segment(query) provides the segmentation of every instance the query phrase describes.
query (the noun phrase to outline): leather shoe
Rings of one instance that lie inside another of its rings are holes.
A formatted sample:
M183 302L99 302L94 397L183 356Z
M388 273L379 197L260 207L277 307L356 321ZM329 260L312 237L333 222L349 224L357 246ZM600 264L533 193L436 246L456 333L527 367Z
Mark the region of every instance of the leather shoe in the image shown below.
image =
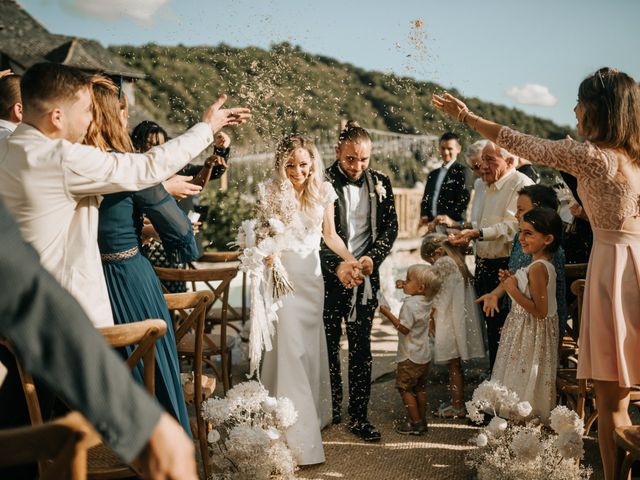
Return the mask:
M367 421L362 422L352 422L348 427L351 433L359 437L363 440L369 442L375 442L380 441L381 437L380 433L372 424Z
M334 413L332 417L332 424L335 425L340 424L342 420L341 414L339 413Z

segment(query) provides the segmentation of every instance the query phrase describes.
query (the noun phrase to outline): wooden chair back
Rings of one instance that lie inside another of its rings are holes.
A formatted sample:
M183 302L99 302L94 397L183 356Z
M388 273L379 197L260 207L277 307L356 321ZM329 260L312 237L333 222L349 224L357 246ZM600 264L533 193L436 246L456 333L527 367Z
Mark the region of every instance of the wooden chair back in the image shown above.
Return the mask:
M40 480L55 480L66 478L73 480L83 480L87 478L87 449L99 443L100 437L79 412L71 412L64 417L43 425L18 428L0 431L0 466L4 467L38 462L41 466Z
M198 291L200 292L167 294L164 295L169 311L179 313L173 315L175 335L179 354L189 353L192 358L192 366L194 385L194 401L196 416L197 434L205 478L209 478L209 470L207 444L206 439L207 431L202 412L201 405L204 399L202 385L203 355L203 344L205 337L204 329L206 313L214 300L212 292L206 291ZM181 346L192 331L194 346L192 352L186 352Z

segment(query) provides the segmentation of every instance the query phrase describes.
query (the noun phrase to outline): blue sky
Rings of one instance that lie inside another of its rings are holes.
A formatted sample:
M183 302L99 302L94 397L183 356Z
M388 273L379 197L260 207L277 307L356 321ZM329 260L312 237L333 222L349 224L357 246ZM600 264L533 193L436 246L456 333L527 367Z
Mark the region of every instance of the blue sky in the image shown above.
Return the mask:
M369 1L340 0L18 0L23 7L52 32L94 38L106 45L156 43L166 45L215 45L222 42L235 46L256 46L268 48L270 44L285 41L298 45L308 52L322 54L365 68L434 81L446 87L455 87L467 95L518 108L565 125L575 125L573 110L578 84L585 76L601 66L617 67L640 81L640 27L640 0L421 0Z

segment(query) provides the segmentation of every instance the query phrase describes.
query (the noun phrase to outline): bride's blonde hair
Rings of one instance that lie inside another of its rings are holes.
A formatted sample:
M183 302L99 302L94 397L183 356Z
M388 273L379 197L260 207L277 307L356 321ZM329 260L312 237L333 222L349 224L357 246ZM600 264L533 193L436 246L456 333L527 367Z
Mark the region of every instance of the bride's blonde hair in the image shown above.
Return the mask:
M288 161L297 149L303 149L307 151L311 159L310 173L305 182L304 187L300 196L300 203L303 210L309 209L320 202L321 186L324 176L324 166L317 148L312 140L306 137L299 135L291 135L281 140L276 148L275 159L275 173L277 178L281 180L288 180L286 172L286 166Z

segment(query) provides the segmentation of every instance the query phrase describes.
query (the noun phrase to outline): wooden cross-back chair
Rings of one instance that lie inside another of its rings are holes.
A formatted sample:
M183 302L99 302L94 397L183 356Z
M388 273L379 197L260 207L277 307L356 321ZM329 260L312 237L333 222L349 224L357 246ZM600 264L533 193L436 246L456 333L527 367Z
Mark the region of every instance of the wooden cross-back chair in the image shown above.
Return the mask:
M239 258L242 252L238 251L225 251L221 252L205 252L197 261L198 264L224 264L228 266L232 266L239 267L240 263ZM228 321L239 320L243 326L249 315L246 298L247 280L247 275L245 271L241 272L242 278L240 311L235 307L231 305L228 306ZM221 310L214 308L209 316L219 323L221 316ZM188 266L193 269L206 268L210 268L207 266L201 267L197 266L192 262ZM208 282L204 282L208 288L213 290L212 285ZM196 290L195 283L192 283L193 290ZM233 323L228 325L235 329Z
M216 345L207 344L205 349L205 336L204 329L206 312L213 302L213 293L208 291L164 294L168 309L172 312L182 312L174 317L174 326L178 355L192 358L192 366L194 386L194 400L196 419L197 435L205 478L209 478L209 469L207 445L206 439L207 431L201 408L204 398L202 386L202 369L204 356L208 354L212 355L221 354L223 358L223 375L226 368L230 368L225 361L223 351Z
M4 430L0 430L0 467L4 467L28 464L37 462L41 467L40 480L57 480L61 479L82 480L87 479L87 449L99 443L101 438L79 412L72 412L52 422L41 425Z
M216 366L209 358L220 355L222 371L220 375L225 393L231 387L231 351L228 340L228 327L229 291L231 282L238 272L237 265L219 264L214 267L204 269L173 269L156 267L155 271L161 281L210 282L212 290L202 291L211 293L213 297L209 309L216 305L220 305L221 316L219 334L206 333L203 337L203 357L205 362L217 372ZM193 355L195 347L195 337L187 335L181 340L177 340L179 354ZM188 314L182 309L175 309L183 319ZM214 281L218 285L213 285Z
M166 333L167 326L164 320L152 319L121 325L99 328L98 330L112 347L117 348L129 346L135 346L126 362L131 371L141 359L144 363L143 377L145 387L153 396L155 392L155 342ZM115 453L104 444L99 444L88 450L87 455L87 479L105 479L128 478L138 475L131 467L121 462ZM42 414L33 377L23 369L18 357L14 355L26 400L29 414L32 425L38 426L43 424ZM44 467L40 466L41 472ZM11 346L7 345L11 351Z

